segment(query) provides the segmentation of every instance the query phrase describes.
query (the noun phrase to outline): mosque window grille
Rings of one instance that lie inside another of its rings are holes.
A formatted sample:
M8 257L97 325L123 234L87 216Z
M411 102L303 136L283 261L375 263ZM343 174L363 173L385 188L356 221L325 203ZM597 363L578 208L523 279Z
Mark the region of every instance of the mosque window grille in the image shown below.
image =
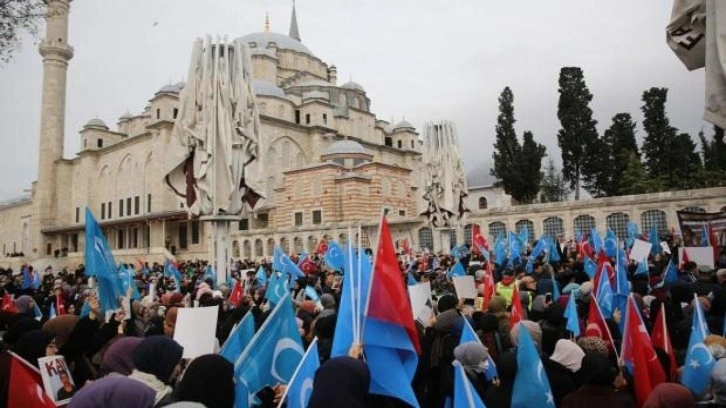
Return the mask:
M630 220L629 215L625 213L619 212L615 212L617 213L612 213L607 216L606 219L607 228L611 229L615 234L618 240L624 240L627 236L627 225Z
M424 227L418 230L418 234L419 246L423 248L433 249L433 235L432 231L430 227Z
M259 257L263 256L263 243L261 239L256 239L255 242L255 256ZM274 249L274 244L272 248Z
M486 197L480 197L478 200L478 208L481 209L487 209L488 205L488 203Z
M574 231L575 235L578 232L584 235L589 234L592 229L596 227L596 223L594 217L588 214L582 214L575 217L574 222Z
M527 229L528 231L528 242L533 242L534 238L534 225L533 221L526 219L528 220L522 220L518 221L515 225L515 230L518 235L522 230Z
M450 245L452 248L457 245L457 230L452 228L452 229L449 230L449 235Z
M562 218L556 217L548 217L543 222L543 231L545 235L552 237L559 237L564 235L564 223Z
M266 255L268 256L272 256L274 252L275 245L275 241L273 238L269 238L267 242L267 251Z
M505 236L507 231L507 229L505 223L498 221L496 221L489 224L488 227L490 239L493 241L494 240L500 235Z
M653 226L655 226L658 232L658 235L662 237L668 235L668 227L667 220L665 212L658 210L649 210L641 213L641 221L642 231L649 234Z

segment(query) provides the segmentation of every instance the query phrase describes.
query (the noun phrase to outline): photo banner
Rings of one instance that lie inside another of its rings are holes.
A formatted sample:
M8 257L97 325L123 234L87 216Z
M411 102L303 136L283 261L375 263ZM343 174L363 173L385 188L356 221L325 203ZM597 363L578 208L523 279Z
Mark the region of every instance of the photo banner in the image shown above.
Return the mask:
M683 238L683 246L704 246L702 240L704 236L703 229L710 227L713 231L719 246L723 247L726 246L726 211L711 213L702 213L681 211L677 211L679 224Z

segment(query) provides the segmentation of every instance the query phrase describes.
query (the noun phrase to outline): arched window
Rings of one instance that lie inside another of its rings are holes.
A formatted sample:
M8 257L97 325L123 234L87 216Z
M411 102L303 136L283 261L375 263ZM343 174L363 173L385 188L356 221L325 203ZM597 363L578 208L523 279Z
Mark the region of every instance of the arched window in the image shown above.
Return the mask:
M314 236L309 236L307 239L307 250L311 255L317 248L317 241Z
M611 229L619 240L624 240L627 236L627 225L629 221L629 214L618 212L609 214L606 218L606 222L607 228Z
M457 233L456 229L453 229L453 228L449 230L449 234L450 244L452 247L452 248L457 245Z
M345 233L340 233L338 237L338 242L343 248L346 244L347 246L347 234Z
M289 169L290 167L290 142L286 140L282 142L281 153L281 157L280 161L284 169Z
M665 212L658 210L649 210L641 213L641 219L642 231L649 234L652 227L655 226L658 232L658 235L662 237L668 235L668 228L666 216Z
M243 250L242 254L245 259L251 259L252 257L252 251L251 244L249 240L245 240L243 243Z
M260 239L256 239L255 242L255 256L258 257L262 257L263 255L263 241Z
M488 205L486 197L480 197L478 200L478 208L481 209L487 209Z
M281 249L284 254L289 254L290 252L290 248L288 239L283 237L283 238L280 239L280 245Z
M528 242L533 242L534 238L534 225L533 221L526 219L524 220L519 220L515 225L515 230L518 235L523 229L527 229L528 231Z
M593 216L586 214L582 214L575 217L574 222L574 232L576 236L579 231L580 234L587 235L596 225L595 219Z
M497 221L493 222L488 225L489 234L490 238L492 241L496 239L500 234L506 238L506 234L507 230L505 223Z
M239 242L235 240L232 244L232 257L237 258L241 257L240 256L240 247Z
M562 219L558 217L548 217L543 222L543 228L544 234L553 237L558 237L564 235L564 224Z
M419 246L423 248L433 249L433 236L432 231L430 227L421 227L418 232L418 236Z
M297 237L296 236L293 240L293 248L295 253L297 254L301 254L304 250L303 241L301 238Z
M464 243L469 246L471 247L473 243L473 229L474 225L479 225L477 224L467 224L464 228Z
M274 253L275 244L275 240L273 238L269 238L267 241L267 248L266 255L268 256L272 256Z
M704 208L697 206L688 206L690 207L683 208L681 211L685 212L700 213L706 213L706 211Z

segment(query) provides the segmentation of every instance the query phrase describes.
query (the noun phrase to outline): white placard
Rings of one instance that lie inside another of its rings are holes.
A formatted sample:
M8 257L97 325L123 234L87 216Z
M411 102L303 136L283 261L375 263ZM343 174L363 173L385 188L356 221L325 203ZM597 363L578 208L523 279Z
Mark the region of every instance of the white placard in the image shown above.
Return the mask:
M453 282L457 295L459 299L476 299L478 295L477 290L475 284L474 276L470 275L462 276L453 277Z
M430 282L424 282L414 285L408 286L411 307L414 319L423 318L422 311L424 316L428 313L423 310L427 308L430 310L431 290L431 286ZM427 321L423 322L427 324Z
M218 306L210 307L186 308L179 308L174 333L174 340L184 347L183 358L194 358L206 354L213 354L215 346L215 339L218 316Z
M684 257L684 251L686 251L688 260L694 262L698 265L708 266L713 269L715 264L714 261L714 256L713 247L679 247L679 259L682 264Z
M652 243L639 239L635 239L634 243L631 250L629 257L632 260L639 262L648 257L650 253L652 247Z
M664 242L660 242L660 245L664 253L671 254L671 251L669 246L667 242L663 241Z
M38 359L38 364L46 394L58 405L64 405L68 403L77 390L74 382L67 365L63 356L57 355L56 356L44 357Z

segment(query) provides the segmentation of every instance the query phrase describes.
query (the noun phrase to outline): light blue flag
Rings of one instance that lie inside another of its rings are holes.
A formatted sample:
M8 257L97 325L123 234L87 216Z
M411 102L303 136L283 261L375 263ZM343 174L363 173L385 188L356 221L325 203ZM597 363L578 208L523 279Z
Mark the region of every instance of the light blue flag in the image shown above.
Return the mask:
M625 243L627 247L627 248L631 248L634 243L635 239L639 236L638 225L633 221L629 221L627 225L627 237Z
M273 267L273 271L282 271L284 265L282 264L282 260L285 255L279 245L276 245L274 249L273 256L272 265Z
M128 293L128 289L131 288L132 289L131 298L133 300L141 300L140 294L138 290L138 286L135 281L134 276L134 271L124 266L122 266L119 271L119 278L122 288L125 297Z
M569 297L568 303L564 313L565 318L567 319L566 328L568 331L572 332L574 337L579 337L581 332L580 331L580 327L575 299L574 293L571 293Z
M520 261L520 242L517 235L512 232L508 233L509 254L508 261L508 265L512 266Z
M526 267L526 271L529 275L529 273L533 273L533 269L534 263L539 256L549 247L548 242L545 236L542 236L537 242L534 247L529 257Z
M627 300L630 293L630 285L627 276L626 268L627 262L627 258L623 249L619 248L616 262L615 273L615 283L616 287L614 289L614 308L617 308L621 313L625 313L628 300ZM620 333L624 333L625 323L626 319L622 318L619 324Z
M519 408L530 408L555 407L553 396L547 376L545 372L538 352L526 327L521 323L519 323L519 331L517 353L517 363L518 367L513 387L511 406Z
M344 265L345 260L343 248L335 241L331 241L328 246L327 250L324 256L325 263L332 269L339 272L344 272Z
M598 286L596 296L596 300L599 306L604 318L613 318L613 293L607 271L603 270L600 277L600 281L598 282Z
M529 229L525 227L520 232L517 237L520 246L520 250L523 250L526 246L529 241Z
M681 380L681 383L697 396L702 396L708 388L711 378L711 373L716 363L716 361L708 348L704 343L704 339L710 334L705 319L702 309L696 295L694 295L695 303L695 311L693 317L691 333Z
M412 274L413 273L409 271L407 274L407 286L414 286L419 283L418 282L414 277Z
M634 274L635 275L644 275L648 276L649 275L649 271L647 259L644 258L638 262L637 268Z
M265 298L273 305L278 304L282 298L289 294L288 287L288 274L284 272L273 272L268 286L265 293Z
M701 246L705 247L710 246L710 240L706 223L703 223L703 225L701 231Z
M346 269L350 269L351 273L346 274L346 278L341 293L341 297L331 352L331 357L347 356L350 348L354 342L354 332L360 330L358 322L362 323L365 305L365 301L368 297L372 267L371 263L367 256L363 256L360 260L361 267L359 272L358 265L358 258L351 245L348 250L349 255Z
M320 298L317 292L313 287L308 285L304 290L306 297L316 303L320 301Z
M169 275L175 283L175 288L176 286L175 292L180 292L182 278L181 274L173 263L169 259L165 259L164 273Z
M220 350L219 354L233 364L237 361L238 358L246 347L249 344L255 333L254 328L254 317L252 313L248 312L239 323L234 330L229 336Z
M678 282L678 272L675 264L672 259L670 259L668 264L666 267L664 274L664 282L669 284L673 284Z
M282 261L283 268L282 271L291 276L291 282L299 278L307 277L289 256L283 256Z
M582 232L578 229L576 229L575 232L575 240L578 244L582 242L583 238Z
M455 376L453 404L453 408L485 408L485 406L481 399L473 387L465 372L464 368L461 363L456 360L452 363L454 364Z
M612 230L608 228L606 234L604 241L603 246L604 251L607 257L615 257L617 253L618 240L615 234Z
M447 276L451 278L455 277L464 276L466 275L466 272L462 264L458 261L455 264L447 274Z
M261 265L260 265L257 270L255 277L259 285L263 286L267 286L268 278L266 272L263 266Z
M41 311L37 303L34 303L34 316L35 320L40 321L41 321L43 316Z
M40 276L39 272L34 270L31 275L29 268L23 265L22 270L22 276L21 289L26 290L31 288L33 289L37 289L41 286Z
M91 310L90 305L87 300L84 303L80 313L80 317L83 318L90 315ZM55 310L53 310L53 311L55 315Z
M216 273L214 269L211 264L207 264L205 268L204 279L204 280L211 279L212 283L212 289L216 289L216 279L217 281Z
M503 265L506 260L506 252L507 244L505 239L500 232L495 241L494 250L495 259L495 263L499 265Z
M547 237L549 244L548 254L550 263L558 263L562 260L561 259L558 248L559 243L557 243L555 239L551 237Z
M55 302L52 302L50 306L49 313L49 320L51 320L57 317L57 313L55 307ZM84 308L88 304L86 303L88 302L84 303ZM90 312L90 307L89 309L89 314Z
M465 323L460 339L459 345L461 345L468 342L475 341L483 345L480 339L476 333L467 319L464 319ZM497 366L489 354L487 358L487 363L488 367L486 368L485 375L488 381L490 381L497 377L498 377L498 373Z
M297 265L299 268L302 264L309 256L306 250L305 251L304 247L299 257L297 264Z
M552 283L552 295L553 301L557 301L560 297L561 296L561 292L559 286L559 282L553 277L551 277Z
M584 263L584 269L590 278L590 280L594 280L596 273L597 269L597 265L590 257L586 257Z
M662 250L659 239L657 229L655 225L653 225L650 232L649 237L649 241L652 245L651 246L651 254L654 256L661 252Z
M315 373L320 366L320 359L317 344L317 336L309 346L307 351L289 384L286 390L288 408L306 408L312 393Z
M85 219L85 243L84 254L86 271L86 275L95 277L97 284L97 291L100 308L104 311L115 310L119 307L118 298L124 296L120 286L116 263L114 259L107 241L90 209L86 206Z
M600 252L603 248L603 240L597 228L592 228L591 233L592 248L593 248L596 255L600 253Z
M235 408L247 408L261 403L254 395L266 386L273 386L280 383L287 384L291 379L305 352L298 329L290 296L288 294L275 307L235 363L235 375L236 383Z

